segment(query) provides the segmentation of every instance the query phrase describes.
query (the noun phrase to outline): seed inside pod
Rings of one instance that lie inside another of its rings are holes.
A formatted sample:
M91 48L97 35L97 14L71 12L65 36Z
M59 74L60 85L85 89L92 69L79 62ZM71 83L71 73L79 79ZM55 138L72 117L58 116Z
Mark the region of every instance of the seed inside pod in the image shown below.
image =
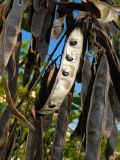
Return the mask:
M64 76L68 76L69 74L70 73L64 70L62 73Z
M77 41L70 41L70 45L73 46L75 46L77 43Z
M72 57L68 55L67 54L66 59L69 61L73 61L73 57Z
M57 106L54 104L49 103L49 105L48 103L49 108L55 108Z

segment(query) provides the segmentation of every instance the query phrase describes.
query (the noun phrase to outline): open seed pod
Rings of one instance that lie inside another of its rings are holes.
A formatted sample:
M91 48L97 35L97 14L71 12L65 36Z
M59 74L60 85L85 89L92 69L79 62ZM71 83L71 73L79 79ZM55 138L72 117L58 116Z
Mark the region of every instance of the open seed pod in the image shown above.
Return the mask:
M50 114L58 110L62 103L65 97L69 92L73 85L76 77L76 74L78 70L80 59L82 53L83 45L83 34L81 29L79 28L75 28L71 33L68 39L65 49L61 64L59 71L57 75L56 80L50 95L46 103L43 107L39 112L39 113L44 114Z

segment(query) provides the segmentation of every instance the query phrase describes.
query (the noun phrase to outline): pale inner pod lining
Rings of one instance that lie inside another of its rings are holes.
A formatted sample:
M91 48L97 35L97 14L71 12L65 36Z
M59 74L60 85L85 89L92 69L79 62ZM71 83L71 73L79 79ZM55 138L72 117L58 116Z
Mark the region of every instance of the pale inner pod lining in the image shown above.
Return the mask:
M106 23L114 21L117 23L119 20L118 15L117 11L118 13L120 11L119 7L115 8L117 7L111 6L108 4L104 2L98 1L97 2L93 2L100 11L101 15L101 18L97 19L103 23Z
M59 71L57 75L55 84L54 85L50 95L46 103L43 107L39 112L39 113L44 114L50 114L57 110L58 110L62 103L64 99L67 95L71 89L73 85L75 80L76 74L78 70L80 59L82 53L83 45L83 34L80 28L75 28L71 33L69 37L65 48L64 53Z
M110 9L108 6L102 5L98 3L96 6L98 7L101 12L101 18L99 18L100 21L105 22L109 22L113 20L113 14L115 14L114 10ZM104 14L103 10L106 11ZM105 14L108 13L107 15Z

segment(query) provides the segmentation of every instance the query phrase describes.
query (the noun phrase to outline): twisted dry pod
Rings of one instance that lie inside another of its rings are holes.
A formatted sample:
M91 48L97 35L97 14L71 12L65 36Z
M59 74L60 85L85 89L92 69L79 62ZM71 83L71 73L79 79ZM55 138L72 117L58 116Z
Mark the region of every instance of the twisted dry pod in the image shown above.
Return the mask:
M109 66L107 60L107 58L105 54L103 54L97 71L92 93L90 105L90 109L88 115L87 125L87 129L86 146L86 160L97 160L99 159L100 143L102 137L102 133L103 129L104 118L106 115L106 113L104 111L108 101L108 91L110 83L110 78L109 71L110 73Z
M52 30L51 35L52 38L56 39L61 35L64 30L64 23L66 16L66 10L65 6L59 5L56 11L56 18L54 23L53 26ZM62 2L63 2L63 0L59 1ZM68 0L67 1L68 3Z
M9 105L10 110L15 116L19 121L21 123L26 127L28 127L32 129L34 129L34 128L27 120L15 107L15 105L12 99L8 84L7 79L7 73L5 69L13 52L16 45L17 39L19 33L21 28L22 16L29 3L29 0L20 0L22 1L14 0L12 8L9 14L5 20L4 18L3 29L1 35L0 44L1 50L0 55L2 55L2 58L0 62L0 68L2 64L2 76L3 84L6 96L6 100Z
M39 112L39 113L44 114L50 114L58 110L62 103L65 97L69 92L72 87L75 80L76 74L78 70L80 59L82 53L83 45L83 37L82 30L79 28L75 28L71 33L68 39L65 49L61 64L59 71L57 75L56 80L50 95L46 103L43 107Z
M17 37L20 31L21 27L22 18L23 14L29 3L29 1L27 0L26 1L22 0L20 3L18 0L15 0L13 3L12 9L7 17L6 21L5 19L4 22L4 26L1 37L0 42L0 46L2 49L3 43L4 40L4 67L6 67L9 61L10 57L11 56L14 49L17 41ZM0 68L2 68L3 57L2 56L2 51L0 51L0 58L1 56L0 63Z
M109 5L108 3L102 2L99 0L87 0L87 2L91 1L90 2L94 3L95 6L100 10L101 16L99 19L101 22L106 23L114 21L116 23L120 22L119 21L118 12L120 12L120 5ZM86 0L83 0L83 2L86 2Z

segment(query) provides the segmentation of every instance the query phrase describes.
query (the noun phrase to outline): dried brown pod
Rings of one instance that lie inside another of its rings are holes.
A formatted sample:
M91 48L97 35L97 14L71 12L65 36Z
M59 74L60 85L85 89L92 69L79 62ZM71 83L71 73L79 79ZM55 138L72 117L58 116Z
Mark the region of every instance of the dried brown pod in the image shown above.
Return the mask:
M17 110L13 101L11 95L8 85L7 78L7 73L5 69L9 61L11 55L15 47L17 40L18 35L20 31L22 19L22 16L25 10L29 3L29 1L24 1L24 0L19 2L18 0L15 0L13 4L12 10L10 11L9 16L8 14L6 21L5 19L3 25L4 27L2 33L1 44L1 48L2 60L2 76L3 84L5 91L7 103L9 104L9 107L11 111L19 121L21 123L26 127L28 127L34 129L34 128L21 113Z
M92 77L92 80L91 79L92 74L90 61L88 60L90 59L86 58L84 64L83 63L82 76L82 85L80 99L81 97L81 112L77 126L71 136L71 138L73 138L77 136L81 136L82 139L85 136L86 132L86 127L87 117L89 109L89 105L90 101L89 101L91 96L92 88L91 86L93 86L92 82L90 81L94 81Z
M60 4L56 10L56 14L55 21L53 25L53 27L51 33L51 37L55 39L56 39L61 35L64 30L64 24L66 16L66 7L61 5ZM65 2L63 0L59 1L61 2ZM66 1L67 3L68 1L69 0Z
M21 1L21 2L20 4L18 0L15 0L14 2L11 10L7 17L7 18L4 22L4 28L2 32L3 36L3 39L1 39L1 47L2 45L2 41L6 42L4 44L4 66L6 67L8 63L10 57L15 47L17 40L18 35L20 31L21 27L22 18L23 14L29 3L29 1ZM0 67L2 64L2 62L0 62ZM1 56L1 52L0 54Z
M110 84L110 76L109 67L106 56L107 55L103 54L101 59L100 64L97 71L95 81L94 83L92 95L90 104L90 108L88 116L87 129L87 134L86 141L87 139L86 146L86 159L98 160L99 158L99 154L100 144L102 136L102 131L104 116L106 116L104 112L104 108L106 104L107 106L108 98L107 100L109 86Z
M34 0L33 0L34 8L32 18L31 29L31 33L32 31L33 36L37 37L40 36L42 28L44 22L44 18L46 10L41 4L41 2L37 7L37 9L35 3L38 3L38 1L36 0L35 1L34 3Z
M57 120L57 123L55 136L52 150L52 160L56 160L60 159L59 160L63 158L64 150L64 143L66 135L67 128L68 122L69 111L70 105L70 99L69 101L70 97L69 96L65 97L65 98L60 108Z
M95 6L100 10L101 16L101 17L97 19L103 23L106 23L114 21L116 23L120 22L119 21L118 13L120 10L120 5L109 5L108 3L100 1L101 0L82 0L85 2L89 2L87 3L91 2L94 3Z
M27 137L27 141L25 155L25 160L31 160L29 159L33 160L34 159L35 151L35 145L36 135L36 131L34 131L30 129L29 128L29 132ZM30 123L34 126L35 126L35 120L31 115L30 119Z

